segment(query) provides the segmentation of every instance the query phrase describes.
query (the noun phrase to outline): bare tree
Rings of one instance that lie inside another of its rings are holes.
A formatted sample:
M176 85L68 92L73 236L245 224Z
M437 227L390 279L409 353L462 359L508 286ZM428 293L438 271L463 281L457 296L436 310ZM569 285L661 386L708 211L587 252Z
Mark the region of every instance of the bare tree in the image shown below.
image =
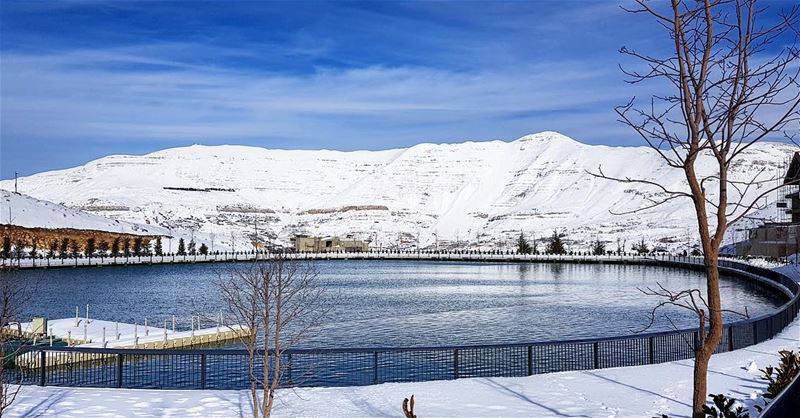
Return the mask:
M14 276L14 268L2 266L0 270L0 418L5 413L15 400L21 386L14 370L7 370L8 363L4 360L8 357L15 357L20 351L20 346L15 346L10 343L14 338L18 337L21 330L15 329L13 325L18 325L24 304L28 301L31 295L27 283Z
M247 328L240 331L239 336L248 353L248 368L250 380L250 393L254 418L270 416L274 401L275 391L284 381L284 372L289 365L284 363L284 353L290 348L306 338L317 329L327 309L323 300L323 289L319 284L318 273L312 264L305 261L288 259L282 254L273 254L265 259L257 261L242 268L235 268L219 279L218 284L222 297L235 321Z
M684 172L686 184L679 189L648 178L622 178L604 173L601 166L594 175L614 181L637 184L655 191L645 206L625 213L637 212L682 199L692 201L703 254L706 280L705 299L699 301L696 291L672 292L663 289L653 293L676 302L680 300L698 315L702 337L695 348L693 400L693 417L702 417L707 391L707 369L710 358L721 340L723 329L718 267L719 249L728 226L744 217L753 210L765 207L762 199L775 190L775 181L764 168L745 181L731 179L729 175L744 153L757 142L784 136L794 142L800 115L800 86L798 82L798 50L796 46L798 6L771 14L754 0L673 0L661 3L635 0L636 8L624 10L652 18L664 32L669 50L663 55L654 55L623 47L621 53L636 60L642 66L634 70L623 70L632 85L648 82L662 83L642 107L635 99L615 109L622 122L633 129L665 162L668 167Z

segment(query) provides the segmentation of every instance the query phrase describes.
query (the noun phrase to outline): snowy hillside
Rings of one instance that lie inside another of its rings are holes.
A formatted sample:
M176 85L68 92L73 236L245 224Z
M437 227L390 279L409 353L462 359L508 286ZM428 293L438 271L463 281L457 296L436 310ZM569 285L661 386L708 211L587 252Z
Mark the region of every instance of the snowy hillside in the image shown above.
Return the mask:
M668 168L652 150L642 147L615 147L586 145L554 132L544 132L509 142L498 141L451 144L421 144L405 149L348 152L272 150L240 146L195 146L165 150L142 156L113 155L70 169L43 173L20 179L20 191L33 196L116 219L161 226L171 230L194 231L222 246L242 248L256 230L265 239L285 242L295 233L348 236L372 240L375 247L414 246L418 236L422 246L460 241L462 245L511 248L520 231L542 238L555 230L566 233L571 249L578 250L597 237L613 243L610 249L616 249L615 239L627 240L628 246L643 238L675 249L694 243L693 211L686 202L678 200L646 212L623 216L610 214L648 206L648 198L658 198L657 190L595 178L587 173L601 166L607 175L618 177L643 177L660 182L673 189L686 189L682 172ZM742 163L733 168L732 180L748 180L763 169L762 180L773 176L796 148L786 144L761 143L746 152ZM769 183L749 191L753 197L774 184ZM778 212L774 208L760 211L768 217ZM12 181L3 181L0 188L13 188ZM704 160L710 173L711 160Z
M14 193L4 190L0 190L0 224L7 224L33 228L64 228L81 230L102 231L125 234L142 235L168 235L168 230L157 226L144 225L111 219L49 202Z

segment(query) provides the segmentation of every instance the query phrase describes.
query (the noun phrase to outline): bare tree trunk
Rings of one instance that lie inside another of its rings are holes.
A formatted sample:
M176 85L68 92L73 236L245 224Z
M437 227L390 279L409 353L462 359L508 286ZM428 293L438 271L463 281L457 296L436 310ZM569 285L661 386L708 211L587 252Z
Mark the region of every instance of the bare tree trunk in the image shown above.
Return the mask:
M33 292L30 286L16 277L13 268L7 267L0 267L0 418L14 402L21 388L21 384L17 383L11 373L7 373L5 358L9 356L16 356L21 348L9 349L7 343L18 335L12 330L12 323L19 323L23 307L29 300Z
M722 339L724 310L720 298L719 252L727 227L747 216L752 210L765 208L759 201L780 187L761 187L777 180L764 175L766 168L745 180L731 180L729 176L744 152L756 143L782 134L795 145L796 128L790 126L800 120L800 70L797 64L800 57L796 38L800 6L794 4L766 25L756 23L757 18L766 14L769 8L757 5L757 0L672 0L668 3L633 0L638 7L626 11L650 16L666 34L664 40L671 50L664 56L651 55L623 47L621 53L638 61L645 70L623 71L629 78L629 83L662 82L665 86L643 106L636 106L635 99L615 109L622 122L632 128L669 168L683 171L688 184L678 189L667 188L656 179L613 177L598 169L597 177L657 189L644 206L620 214L628 214L650 209L685 197L693 201L704 260L706 277L705 297L699 289L672 291L659 286L657 290L648 288L644 293L667 298L651 312L651 326L655 310L668 304L692 310L699 318L698 339L696 343L693 397L693 417L702 418L707 388L706 376L710 359ZM714 168L711 174L697 174L700 159L713 160ZM758 62L750 62L754 55L760 56ZM704 326L708 318L708 333Z
M248 267L237 268L218 280L218 287L232 315L242 324L247 326L248 332L242 333L240 340L247 346L251 385L250 392L254 418L269 418L273 408L276 391L281 384L284 367L282 357L286 351L316 328L327 310L322 300L323 292L317 281L317 273L310 264L285 258L282 254L274 254L267 259L256 261ZM256 367L257 360L262 362L260 369Z
M698 351L695 358L695 365L693 369L693 377L692 418L705 418L706 416L703 410L707 393L707 375L710 356Z

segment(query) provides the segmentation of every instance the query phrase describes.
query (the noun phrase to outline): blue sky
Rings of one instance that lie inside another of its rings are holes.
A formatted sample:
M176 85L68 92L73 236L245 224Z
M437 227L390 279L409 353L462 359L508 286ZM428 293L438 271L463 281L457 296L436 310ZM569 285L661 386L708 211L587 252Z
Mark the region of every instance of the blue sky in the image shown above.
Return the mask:
M622 12L615 1L550 1L520 2L200 2L2 1L1 41L2 99L0 106L0 174L2 178L77 165L108 154L145 153L164 148L195 144L240 144L297 149L383 149L408 146L422 142L457 142L465 140L513 139L528 133L554 129L586 143L637 145L641 142L616 120L612 107L626 102L633 93L616 65L625 62L616 50L622 46L656 49L662 47L650 20Z

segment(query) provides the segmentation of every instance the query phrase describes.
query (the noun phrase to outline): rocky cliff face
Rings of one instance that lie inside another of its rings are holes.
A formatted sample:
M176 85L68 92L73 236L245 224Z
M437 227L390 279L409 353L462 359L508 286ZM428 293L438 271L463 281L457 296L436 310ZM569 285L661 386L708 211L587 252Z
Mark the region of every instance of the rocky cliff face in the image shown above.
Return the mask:
M675 249L694 244L693 210L686 202L676 201L645 212L621 216L611 214L642 208L661 195L656 189L598 179L588 173L601 167L608 176L644 178L659 182L672 189L686 189L683 173L665 166L656 153L646 148L595 146L583 144L551 131L511 141L471 142L456 144L421 144L410 148L374 152L292 151L236 146L195 146L165 150L142 156L109 156L72 169L48 172L20 179L21 191L34 197L84 209L109 218L151 225L200 237L198 241L215 241L217 249L243 247L256 234L263 240L287 242L295 233L347 236L372 241L374 247L447 245L456 241L489 249L512 246L520 231L538 238L549 236L555 228L566 234L567 244L577 251L596 238L611 242L610 249L616 249L616 240L627 241L627 246L641 239ZM795 149L787 144L761 143L747 151L732 173L733 180L765 179L778 175L781 166ZM702 171L710 175L714 164L701 159ZM778 212L772 207L759 212L767 218ZM0 188L13 187L11 182L0 182ZM753 188L748 195L756 196L762 188Z

